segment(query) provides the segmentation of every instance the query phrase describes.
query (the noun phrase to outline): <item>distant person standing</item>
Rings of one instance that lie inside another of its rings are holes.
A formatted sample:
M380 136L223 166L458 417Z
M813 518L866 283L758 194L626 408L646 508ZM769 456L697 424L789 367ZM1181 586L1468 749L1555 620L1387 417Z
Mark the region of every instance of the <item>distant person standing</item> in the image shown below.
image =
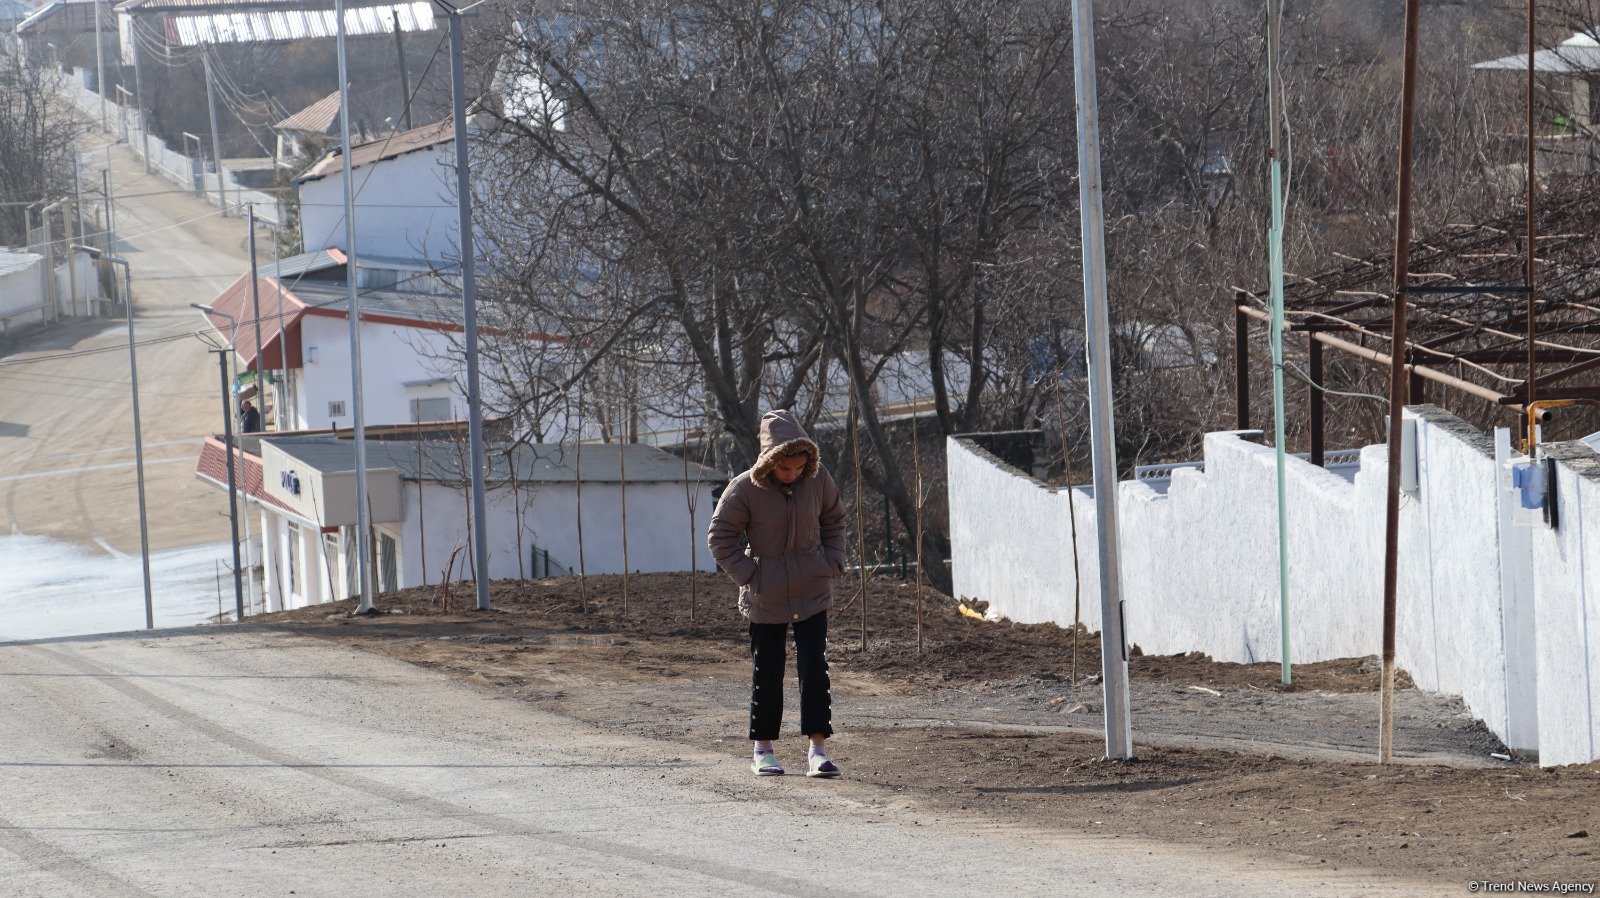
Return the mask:
M760 453L751 469L735 478L723 492L710 525L708 544L719 566L740 586L739 609L748 620L753 669L749 739L754 743L752 769L759 777L784 774L772 743L780 736L787 632L792 626L801 699L800 731L810 739L807 777L836 777L840 771L826 754L825 741L832 733L830 683L825 655L828 609L833 606L832 581L843 572L846 556L845 514L835 482L820 463L820 451L789 410L767 411L760 423Z
M241 404L239 415L239 433L253 433L261 431L261 416L250 400L244 400Z

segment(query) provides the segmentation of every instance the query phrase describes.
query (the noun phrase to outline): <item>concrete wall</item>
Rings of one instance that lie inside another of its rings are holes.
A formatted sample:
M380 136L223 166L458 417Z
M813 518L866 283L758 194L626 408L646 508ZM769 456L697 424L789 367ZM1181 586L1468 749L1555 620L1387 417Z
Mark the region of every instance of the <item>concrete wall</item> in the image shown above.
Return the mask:
M21 269L0 274L0 334L5 332L44 321L46 312L40 267L43 263L42 257L37 257L33 263Z
M1215 433L1204 441L1204 469L1177 469L1164 493L1138 481L1118 485L1127 639L1152 655L1201 651L1220 661L1255 662L1281 659L1274 450L1231 433ZM1397 658L1421 688L1458 695L1501 738L1523 740L1507 700L1507 653L1503 619L1497 465L1491 440L1433 406L1418 406L1405 412L1415 422L1419 488L1402 503ZM1069 506L1076 516L1082 619L1092 630L1100 626L1094 503L1091 488L1052 489L1004 465L968 441L949 441L949 491L954 581L957 594L990 601L991 611L1019 621L1072 623L1075 583ZM1287 468L1291 656L1297 663L1377 654L1381 648L1381 599L1386 447L1365 447L1353 481L1291 456ZM1532 660L1514 653L1510 663L1525 666Z
M532 491L519 489L516 502L508 488L495 488L487 494L490 576L496 579L532 575L528 557L518 560L516 505L521 504L522 551L527 557L534 545L549 552L551 561L579 570L576 490L572 484L540 483ZM637 572L690 571L692 549L701 572L716 569L704 539L715 506L709 481L699 487L700 496L691 523L683 483L629 483L627 490L629 568ZM438 582L454 546L468 544L466 489L434 483L420 485L407 480L404 485L405 521L401 526L402 580L408 586ZM622 572L621 489L617 483L584 483L583 490L584 569L593 575ZM456 578L467 578L469 560L465 549L456 561Z
M1600 756L1600 724L1595 713L1600 701L1600 456L1581 442L1549 445L1546 452L1556 459L1556 505L1559 516L1557 529L1533 528L1531 545L1537 645L1538 729L1541 763L1549 765L1587 762Z
M357 250L360 254L442 262L456 257L459 219L455 203L453 143L446 143L354 169L352 174L357 191L355 225ZM345 248L346 240L343 218L344 192L342 171L298 185L303 246L306 252L328 247Z

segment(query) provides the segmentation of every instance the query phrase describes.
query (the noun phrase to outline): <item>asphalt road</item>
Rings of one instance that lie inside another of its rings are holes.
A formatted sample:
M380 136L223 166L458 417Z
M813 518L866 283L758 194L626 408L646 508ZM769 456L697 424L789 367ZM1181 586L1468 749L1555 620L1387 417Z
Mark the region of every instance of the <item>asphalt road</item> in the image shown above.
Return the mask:
M1271 860L1123 839L1036 831L929 814L865 783L750 776L734 741L727 756L606 733L416 666L294 635L246 627L0 645L0 884L7 895L496 895L599 894L968 895L972 894L1421 895L1426 889Z
M246 226L158 177L144 174L141 164L119 145L111 153L119 254L130 260L134 283L141 402L153 550L227 540L224 494L194 480L194 464L202 435L222 429L219 373L215 359L197 339L181 335L201 329L202 321L189 302L208 303L247 268ZM139 550L129 372L124 319L68 320L12 341L0 351L0 536L18 531L131 554ZM84 170L85 189L99 184L106 157L102 150Z

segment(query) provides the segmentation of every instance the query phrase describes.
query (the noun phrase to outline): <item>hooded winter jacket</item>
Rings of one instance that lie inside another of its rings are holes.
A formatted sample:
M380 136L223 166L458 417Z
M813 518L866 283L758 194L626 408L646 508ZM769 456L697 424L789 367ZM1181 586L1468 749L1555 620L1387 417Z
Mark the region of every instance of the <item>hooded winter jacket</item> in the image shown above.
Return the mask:
M846 555L845 514L835 482L820 464L819 450L790 411L777 409L764 414L760 428L760 453L754 465L727 485L713 514L707 544L720 567L740 586L739 610L753 623L794 623L833 607L832 583L843 571ZM781 484L772 473L778 460L802 449L809 455L803 474L791 485Z

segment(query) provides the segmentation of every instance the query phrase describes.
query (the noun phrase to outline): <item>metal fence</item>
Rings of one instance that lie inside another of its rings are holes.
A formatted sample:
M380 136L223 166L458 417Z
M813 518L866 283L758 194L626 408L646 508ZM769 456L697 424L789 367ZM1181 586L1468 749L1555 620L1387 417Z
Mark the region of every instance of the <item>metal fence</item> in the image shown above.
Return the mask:
M203 143L196 139L198 156L191 157L170 148L165 141L145 130L143 116L137 108L119 104L112 98L107 98L108 122L125 140L131 152L142 160L147 160L153 172L217 205L236 208L255 203L258 221L276 229L284 221L285 213L276 196L242 186L226 167L204 158ZM101 111L101 96L84 86L80 72L75 70L73 74L62 74L61 85L64 94L76 107L97 121Z

